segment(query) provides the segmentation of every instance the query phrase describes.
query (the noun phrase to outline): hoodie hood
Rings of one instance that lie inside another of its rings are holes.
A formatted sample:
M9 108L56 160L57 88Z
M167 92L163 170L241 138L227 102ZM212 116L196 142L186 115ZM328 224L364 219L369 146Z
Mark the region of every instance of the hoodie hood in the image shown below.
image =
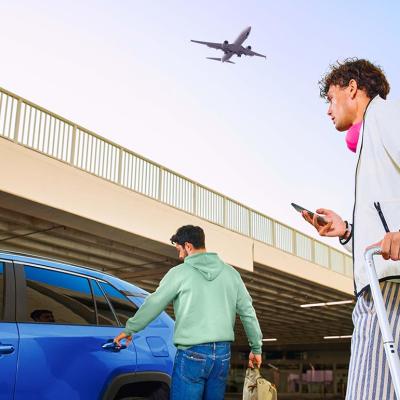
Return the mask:
M199 253L189 256L185 257L184 263L189 265L200 272L206 280L211 281L215 280L219 275L223 269L225 264L223 262L216 253L211 253L208 252L204 253Z

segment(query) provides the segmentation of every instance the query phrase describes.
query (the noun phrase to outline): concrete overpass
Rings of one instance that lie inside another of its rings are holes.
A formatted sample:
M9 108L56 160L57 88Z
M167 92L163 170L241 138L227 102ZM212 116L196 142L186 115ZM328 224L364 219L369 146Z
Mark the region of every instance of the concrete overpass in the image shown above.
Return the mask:
M88 266L107 271L152 291L169 268L178 263L175 252L168 239L178 226L190 223L200 225L205 229L208 249L217 252L229 263L238 268L253 298L265 337L274 337L280 345L322 343L324 336L350 335L352 331L351 316L352 304L319 308L301 308L300 304L351 300L353 291L351 260L349 256L250 208L103 138L73 122L65 119L6 90L0 88L0 166L2 173L0 181L0 248L37 254ZM239 323L237 334L237 343L246 343Z

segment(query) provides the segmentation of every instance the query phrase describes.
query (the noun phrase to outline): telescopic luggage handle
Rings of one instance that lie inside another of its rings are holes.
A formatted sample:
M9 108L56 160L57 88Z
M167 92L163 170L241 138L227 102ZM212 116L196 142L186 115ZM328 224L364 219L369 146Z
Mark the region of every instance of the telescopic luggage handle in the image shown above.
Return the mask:
M390 327L386 309L384 304L381 290L379 284L379 280L376 271L373 256L381 254L381 247L373 247L366 250L364 254L370 286L371 292L375 307L381 332L386 355L397 399L400 400L400 362L397 347L394 341L392 331Z

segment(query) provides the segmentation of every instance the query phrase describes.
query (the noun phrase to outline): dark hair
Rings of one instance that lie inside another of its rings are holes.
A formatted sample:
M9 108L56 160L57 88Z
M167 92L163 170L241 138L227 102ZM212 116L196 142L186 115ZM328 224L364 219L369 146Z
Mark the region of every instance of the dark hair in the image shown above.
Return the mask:
M39 320L42 315L47 313L51 314L53 313L49 310L43 309L35 309L30 315L30 317L34 320Z
M186 243L191 243L196 249L200 249L205 248L205 236L204 232L202 228L198 226L186 225L179 228L176 232L170 239L172 244L178 244L183 246Z
M385 100L390 90L390 86L381 67L373 64L366 59L349 58L341 62L337 61L337 63L330 66L330 70L319 82L320 92L320 96L326 99L329 89L331 85L338 85L343 88L349 85L350 80L354 79L357 83L359 89L365 90L369 98L371 99L378 95Z

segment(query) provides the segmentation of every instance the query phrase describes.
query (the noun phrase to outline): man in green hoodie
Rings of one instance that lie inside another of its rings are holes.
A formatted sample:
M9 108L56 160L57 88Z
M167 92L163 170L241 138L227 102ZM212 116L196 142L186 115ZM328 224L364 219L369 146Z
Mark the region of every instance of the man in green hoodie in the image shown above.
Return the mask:
M125 330L113 340L118 346L123 338L129 345L133 335L143 329L153 320L172 302L176 319L174 335L174 343L178 349L175 360L172 378L171 400L219 400L224 398L225 389L230 363L230 345L234 338L234 327L237 313L240 317L250 344L249 366L253 368L255 363L259 368L261 364L262 335L251 298L238 272L232 267L224 263L216 253L207 252L205 246L205 237L203 229L197 226L187 225L178 229L171 239L176 248L183 263L173 268L165 275L156 291L149 296L134 316L127 321Z

